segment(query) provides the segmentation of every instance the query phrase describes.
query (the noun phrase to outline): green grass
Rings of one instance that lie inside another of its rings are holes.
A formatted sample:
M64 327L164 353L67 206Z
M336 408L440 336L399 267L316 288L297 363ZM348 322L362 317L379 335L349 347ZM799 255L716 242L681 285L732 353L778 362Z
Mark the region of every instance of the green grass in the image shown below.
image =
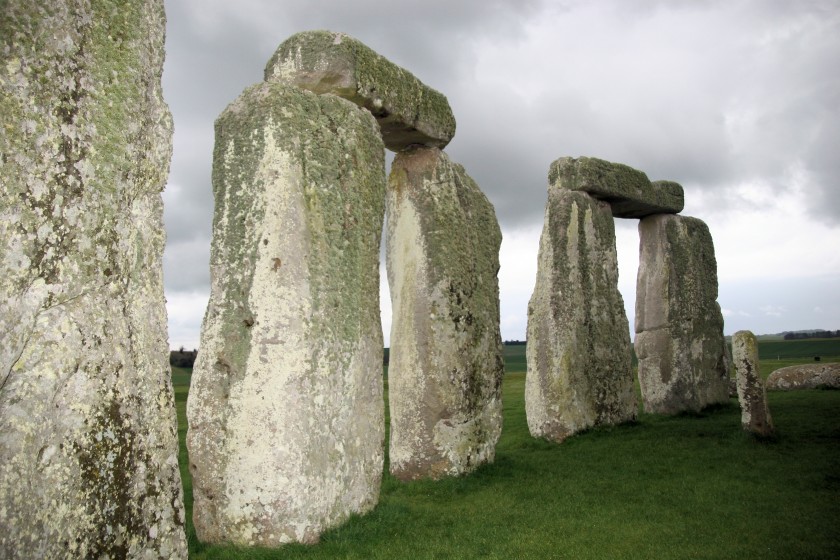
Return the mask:
M292 558L592 558L803 559L840 557L840 401L840 391L812 391L769 393L770 407L780 435L776 442L759 442L745 435L740 428L740 412L736 400L700 414L665 417L643 414L636 424L589 431L556 445L529 437L524 410L524 346L506 347L509 369L504 384L504 427L495 462L470 476L435 482L401 483L385 474L379 505L370 513L324 534L317 546L290 545L276 550L210 546L197 542L190 520L187 527L191 558L271 559ZM188 520L191 516L191 484L186 467L184 405L190 372L179 370L174 373L181 439L181 456Z
M784 341L767 341L759 340L759 356L760 360L803 358L812 359L816 356L833 358L840 359L840 338L832 338L830 339L809 339Z

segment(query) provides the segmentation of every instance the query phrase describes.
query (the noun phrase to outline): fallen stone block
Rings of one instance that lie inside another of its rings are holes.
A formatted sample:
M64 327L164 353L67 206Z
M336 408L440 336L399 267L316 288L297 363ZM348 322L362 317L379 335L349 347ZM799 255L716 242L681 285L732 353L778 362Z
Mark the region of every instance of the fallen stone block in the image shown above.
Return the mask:
M775 370L768 377L766 386L768 390L789 390L822 388L835 389L840 389L840 363L823 363L819 364L810 364L786 367Z

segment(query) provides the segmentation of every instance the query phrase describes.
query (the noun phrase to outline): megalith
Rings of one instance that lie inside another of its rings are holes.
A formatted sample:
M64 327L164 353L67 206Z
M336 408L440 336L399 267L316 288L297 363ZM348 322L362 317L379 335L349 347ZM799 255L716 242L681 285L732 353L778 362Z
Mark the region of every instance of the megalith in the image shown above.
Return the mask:
M178 462L177 427L168 355L167 324L162 278L163 229L161 193L167 178L171 153L172 122L160 84L164 53L164 8L161 0L137 0L115 9L110 3L94 2L8 0L0 4L0 236L0 516L0 558L187 558L182 491Z
M320 94L329 93L345 98L370 111L379 122L385 146L389 149L398 152L414 143L443 149L455 135L455 119L446 97L439 92L425 85L408 71L394 64L359 41L345 34L328 31L308 31L295 34L281 44L265 68L265 81L291 85Z
M543 230L540 243L536 284L528 307L527 344L527 371L525 393L527 421L532 436L559 442L573 434L594 426L622 423L636 418L637 406L631 362L631 345L623 301L617 287L618 271L612 210L607 202L597 200L588 193L569 189L563 176L551 176Z
M323 531L377 504L383 464L384 414L382 373L383 347L379 309L379 254L385 195L384 148L376 121L370 113L337 96L316 94L280 84L262 83L246 89L217 119L212 182L215 204L211 253L211 295L202 327L200 347L188 402L188 443L194 495L194 521L199 540L274 547L287 542L315 543Z
M637 280L635 331L635 348L638 359L638 373L644 409L651 413L673 414L683 411L698 411L709 405L728 401L729 360L723 334L723 318L717 300L718 291L717 268L712 237L706 224L697 218L666 214L643 217L639 222L640 258Z
M766 384L767 390L782 390L815 389L819 388L840 389L840 363L824 363L783 367L775 370L767 377Z
M396 155L388 182L386 252L393 313L388 379L391 425L390 472L399 479L437 478L468 473L484 463L493 462L502 424L501 384L504 370L499 326L498 257L502 237L493 207L461 165L453 163L445 153L434 147L414 146Z
M735 333L732 338L732 352L736 373L736 379L738 399L742 410L741 421L743 429L758 436L767 437L774 435L775 431L767 402L767 398L765 385L760 375L757 338L751 331L742 330Z
M675 213L682 211L684 204L684 195L682 186L673 181L650 181L645 173L625 165L589 157L572 158L565 157L552 162L549 172L549 185L560 185L565 189L585 192L598 199L608 202L613 216L621 218L640 218L652 214Z

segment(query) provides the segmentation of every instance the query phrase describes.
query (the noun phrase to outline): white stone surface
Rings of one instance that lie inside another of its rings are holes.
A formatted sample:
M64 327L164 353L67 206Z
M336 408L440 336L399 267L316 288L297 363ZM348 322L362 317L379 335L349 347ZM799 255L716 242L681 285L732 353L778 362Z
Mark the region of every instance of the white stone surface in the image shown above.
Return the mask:
M202 329L201 344L188 403L190 464L194 487L194 522L200 540L273 547L288 542L316 543L321 532L346 520L353 513L365 513L377 503L383 463L384 415L378 261L385 188L384 149L375 120L369 113L336 96L323 96L276 84L261 84L247 89L217 120L213 183L216 202L211 260L211 296Z
M162 282L163 223L161 193L167 177L171 152L172 122L161 91L164 38L163 2L156 0L138 0L115 12L108 3L6 1L0 7L0 155L0 408L0 558L187 558L175 410L168 361L167 325Z

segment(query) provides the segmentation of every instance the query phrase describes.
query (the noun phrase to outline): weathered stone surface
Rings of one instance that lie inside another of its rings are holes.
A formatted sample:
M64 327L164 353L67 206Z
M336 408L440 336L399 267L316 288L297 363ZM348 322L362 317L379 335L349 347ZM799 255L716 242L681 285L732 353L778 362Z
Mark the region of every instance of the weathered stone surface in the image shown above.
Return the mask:
M330 93L343 97L370 111L379 123L386 148L399 152L414 143L443 149L454 137L456 125L452 111L445 96L422 83L408 71L392 63L359 41L345 34L326 31L309 31L295 34L280 45L265 68L265 80L299 87L319 94Z
M684 204L683 188L677 183L669 181L656 181L651 183L646 174L623 164L618 164L599 159L586 157L576 158L564 157L552 162L549 173L549 184L564 189L587 192L596 198L609 202L613 216L623 218L640 218L652 214L675 213L682 211Z
M614 223L608 204L597 200L587 194L550 186L539 253L537 280L528 310L527 345L527 371L525 397L528 426L532 435L558 442L575 433L597 425L616 424L635 419L638 409L631 364L631 345L623 301L617 286L618 275Z
M383 463L384 418L378 260L385 198L384 149L375 119L366 111L339 97L323 96L277 84L261 84L246 89L217 119L213 174L215 209L211 255L211 295L203 325L188 403L188 445L194 492L194 522L201 541L228 541L243 545L275 546L289 541L315 542L323 530L341 523L352 514L368 511L377 503Z
M738 331L732 336L733 358L736 374L738 399L742 410L741 422L744 429L756 435L765 437L772 436L775 432L767 401L765 386L760 375L757 339L751 331Z
M767 390L790 390L823 388L840 389L840 363L820 363L785 367L773 371L768 377L766 384Z
M695 218L673 215L654 215L642 219L639 225L641 253L637 281L635 349L639 360L638 371L644 407L649 412L672 414L687 410L697 411L709 405L728 401L729 357L723 335L723 318L717 300L718 289L717 268L712 238L706 224Z
M504 370L499 325L498 256L502 236L491 204L462 167L450 161L446 154L435 148L415 147L396 155L389 179L387 210L387 263L393 310L389 372L389 394L391 423L390 472L399 479L437 478L470 472L480 465L493 461L502 425L501 384Z
M0 3L0 263L0 558L187 558L175 412L168 360L167 324L162 281L163 226L161 193L168 173L172 130L170 114L162 98L160 82L164 51L164 11L160 0L140 0L119 6L98 2L8 0Z

